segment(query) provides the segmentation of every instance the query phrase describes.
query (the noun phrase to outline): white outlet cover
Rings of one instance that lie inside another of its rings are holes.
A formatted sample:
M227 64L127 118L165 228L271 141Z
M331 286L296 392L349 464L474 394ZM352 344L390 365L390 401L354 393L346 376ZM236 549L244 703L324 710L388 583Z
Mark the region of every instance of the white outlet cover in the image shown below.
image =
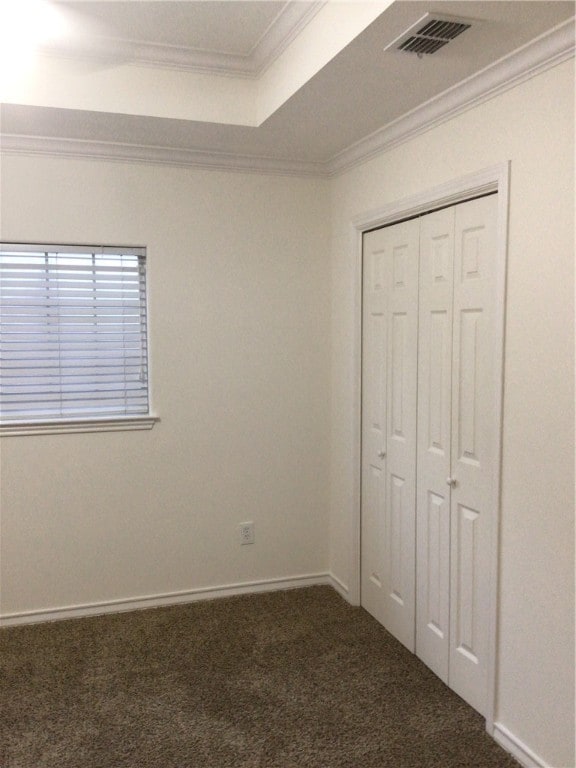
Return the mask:
M239 527L241 544L244 545L249 544L253 544L255 540L254 524L255 523L251 522L240 523Z

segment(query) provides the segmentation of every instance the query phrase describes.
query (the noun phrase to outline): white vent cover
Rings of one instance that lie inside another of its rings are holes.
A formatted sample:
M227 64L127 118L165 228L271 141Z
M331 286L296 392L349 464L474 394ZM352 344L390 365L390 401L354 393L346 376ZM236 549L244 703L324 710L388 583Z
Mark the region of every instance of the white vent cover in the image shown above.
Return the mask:
M384 50L394 49L418 54L420 56L434 53L472 26L472 20L431 13L427 13L402 34L385 47Z

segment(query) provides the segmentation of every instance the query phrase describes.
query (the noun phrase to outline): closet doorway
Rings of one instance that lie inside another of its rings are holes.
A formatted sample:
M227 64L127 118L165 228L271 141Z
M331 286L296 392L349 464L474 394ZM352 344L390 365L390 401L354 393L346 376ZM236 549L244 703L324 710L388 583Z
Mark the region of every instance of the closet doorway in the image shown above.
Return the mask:
M362 287L360 604L467 702L489 720L492 708L494 667L496 578L499 505L504 273L498 224L500 212L498 188L418 212L414 215L362 233Z

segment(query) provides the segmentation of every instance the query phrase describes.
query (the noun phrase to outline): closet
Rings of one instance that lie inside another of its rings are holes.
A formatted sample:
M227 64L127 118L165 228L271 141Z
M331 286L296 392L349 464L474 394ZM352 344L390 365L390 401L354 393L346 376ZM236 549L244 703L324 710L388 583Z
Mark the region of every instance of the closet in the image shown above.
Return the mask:
M496 194L491 194L366 233L363 238L361 604L398 639L479 712L485 714L488 676L487 660L490 622L490 549L495 512L494 493L500 376L492 362L496 343Z

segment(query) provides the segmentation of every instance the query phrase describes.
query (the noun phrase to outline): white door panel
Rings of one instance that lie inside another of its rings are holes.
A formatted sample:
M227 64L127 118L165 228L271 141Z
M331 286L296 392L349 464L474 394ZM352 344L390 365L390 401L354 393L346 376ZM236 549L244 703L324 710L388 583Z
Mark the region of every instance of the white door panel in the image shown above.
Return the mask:
M369 233L364 238L363 286L364 290L363 331L363 418L362 561L362 604L393 634L410 649L414 650L415 595L415 497L418 256L419 225L416 219ZM376 480L376 470L382 470Z
M445 482L450 474L451 414L452 318L455 210L448 208L422 217L420 239L418 395L417 552L416 654L443 680L448 682L449 647L450 533L450 489Z
M418 276L419 244L419 223L416 219L395 225L384 230L389 243L392 267L392 277L388 299L388 344L389 352L387 406L389 415L387 449L387 463L386 556L385 627L413 652L415 647L415 543L417 383Z
M362 604L379 622L384 623L383 607L384 527L384 516L386 485L384 452L386 445L386 365L387 331L386 300L390 278L390 271L385 244L382 238L364 235L363 250L363 355L362 378L362 512L361 567Z
M490 586L490 542L495 510L491 508L496 468L494 430L497 422L496 405L496 384L492 359L496 341L495 318L495 292L496 196L492 195L457 206L455 222L454 317L452 400L452 476L456 482L451 494L451 617L449 675L449 685L481 713L485 713L488 675L487 665Z

